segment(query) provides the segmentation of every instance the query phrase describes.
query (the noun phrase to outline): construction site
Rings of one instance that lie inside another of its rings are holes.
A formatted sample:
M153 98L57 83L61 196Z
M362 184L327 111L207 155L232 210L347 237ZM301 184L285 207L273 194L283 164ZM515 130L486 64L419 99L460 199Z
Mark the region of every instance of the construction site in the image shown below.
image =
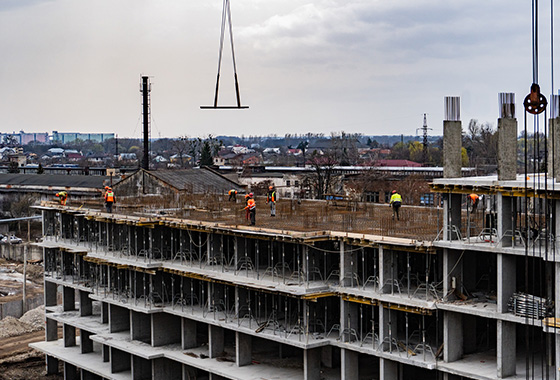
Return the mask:
M256 226L248 226L241 200L228 201L225 193L208 189L203 195L184 192L155 195L119 194L117 208L107 214L98 198L62 206L49 201L37 206L43 217L44 278L46 341L30 345L46 355L47 374L63 373L65 379L383 379L557 379L560 363L557 280L560 269L556 255L560 190L558 182L560 160L551 149L549 173L516 174L517 125L513 94L500 97L498 176L461 178L461 124L457 97L445 98L447 114L444 123L444 178L433 181L431 190L442 195L442 207L402 206L400 220L395 220L386 204L368 204L347 200L278 200L276 217L271 217L264 198L257 196ZM483 196L476 208L465 197L472 192ZM553 113L549 126L556 129L560 121Z

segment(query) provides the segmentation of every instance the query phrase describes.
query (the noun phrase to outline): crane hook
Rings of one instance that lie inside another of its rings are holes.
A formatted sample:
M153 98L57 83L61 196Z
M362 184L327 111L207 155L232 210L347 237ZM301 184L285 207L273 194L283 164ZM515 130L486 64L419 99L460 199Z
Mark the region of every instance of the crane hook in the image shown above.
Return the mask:
M532 114L536 115L542 113L546 108L548 103L546 97L540 93L540 86L534 82L531 86L531 91L525 98L523 103L526 111Z

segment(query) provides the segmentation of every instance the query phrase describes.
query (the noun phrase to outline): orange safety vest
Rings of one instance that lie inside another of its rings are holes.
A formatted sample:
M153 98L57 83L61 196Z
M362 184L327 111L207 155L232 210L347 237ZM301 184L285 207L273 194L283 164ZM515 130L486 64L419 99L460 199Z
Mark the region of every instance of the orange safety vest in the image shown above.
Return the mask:
M231 189L228 193L229 195L236 194L237 194L237 191L232 189L232 191Z
M111 191L107 191L105 195L105 201L108 202L114 202L114 193Z
M473 203L477 201L479 198L479 196L478 195L473 193L474 194L470 194L469 197Z
M256 208L256 204L254 198L253 200L252 198L248 200L247 205L245 208L246 209L252 210Z

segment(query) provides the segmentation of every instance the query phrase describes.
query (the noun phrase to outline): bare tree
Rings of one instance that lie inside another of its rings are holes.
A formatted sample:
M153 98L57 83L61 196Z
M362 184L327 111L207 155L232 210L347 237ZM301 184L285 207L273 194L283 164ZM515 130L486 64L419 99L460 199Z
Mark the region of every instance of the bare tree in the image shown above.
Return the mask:
M303 180L304 184L311 189L316 199L322 199L324 195L333 192L333 183L334 178L333 169L337 162L331 154L320 155L315 150L308 161L308 163L313 167L314 172L306 176Z

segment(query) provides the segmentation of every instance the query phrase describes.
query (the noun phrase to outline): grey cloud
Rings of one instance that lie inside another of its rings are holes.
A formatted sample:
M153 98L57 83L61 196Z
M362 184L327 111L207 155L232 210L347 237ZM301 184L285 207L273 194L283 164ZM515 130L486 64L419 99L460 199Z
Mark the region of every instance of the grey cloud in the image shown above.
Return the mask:
M333 60L342 59L341 54L359 54L359 59L365 61L383 61L388 59L394 62L403 62L413 56L445 59L451 57L467 56L475 49L481 50L489 49L501 39L511 40L513 36L522 32L522 20L512 15L519 10L504 0L488 3L482 1L466 2L423 1L382 3L373 1L319 2L302 6L285 15L272 17L260 25L244 28L240 35L252 40L255 48L265 53L270 58L284 62L297 57L305 62L321 62L327 57Z
M38 5L36 4L51 2L55 0L0 0L0 12L10 11L11 10L15 9L28 7Z

